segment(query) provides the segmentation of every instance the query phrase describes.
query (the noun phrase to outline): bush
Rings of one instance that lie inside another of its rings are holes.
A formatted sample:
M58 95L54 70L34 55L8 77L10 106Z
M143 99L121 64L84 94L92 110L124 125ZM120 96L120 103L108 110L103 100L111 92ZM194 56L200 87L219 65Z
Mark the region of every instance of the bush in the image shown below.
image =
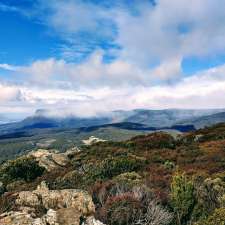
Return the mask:
M194 224L197 225L224 225L225 223L225 208L218 208L220 209L216 209L213 214L206 219L201 221L197 223Z
M194 187L193 182L188 180L185 174L186 173L182 173L176 172L173 177L172 179L171 188L171 204L174 211L176 215L176 220L178 225L185 224L189 219L193 210L195 204Z
M106 224L111 225L123 225L134 224L135 220L141 216L143 209L143 207L141 203L130 194L124 194L122 195L113 197L108 199L104 207L103 214L105 221Z
M204 179L206 180L196 182L195 186L196 188L196 195L198 203L198 204L206 214L208 214L212 213L215 209L216 208L222 207L225 202L224 200L225 192L225 182L224 182L219 178L211 179L213 178L211 178Z
M105 160L100 164L98 168L97 168L93 171L92 169L91 172L90 170L92 179L96 180L100 179L101 180L105 180L110 179L115 176L119 175L122 173L130 172L139 170L141 168L145 165L146 161L146 159L144 158L133 156L129 156L127 157L122 157L118 158L112 157Z
M167 211L154 201L149 202L149 203L145 212L135 223L135 224L148 225L166 225L170 224L173 218L173 215Z
M175 168L175 163L171 161L167 160L164 162L164 167L169 170L171 170Z
M122 174L116 177L112 180L104 182L96 182L93 186L91 190L93 200L97 208L99 208L103 207L109 198L126 194L130 194L140 201L143 205L147 205L147 202L151 199L153 195L151 190L145 185L143 183L140 176L134 172L135 173L130 173ZM131 180L130 177L134 178L134 180ZM129 179L125 178L129 175Z
M45 169L39 166L38 164L33 157L21 157L17 159L9 161L2 165L2 166L0 169L0 180L7 184L13 181L20 180L22 179L23 180L27 182L31 181L42 175Z
M142 178L138 173L134 172L126 172L128 173L124 173L117 176L112 180L116 182L117 182L117 183L130 185L131 187L135 185L138 185L142 183Z
M60 176L56 178L51 187L53 189L65 189L80 188L84 188L82 187L83 183L83 180L84 176L82 174L75 170L74 170L67 173L62 177Z
M114 196L108 199L102 211L104 217L102 218L106 224L113 225L138 225L136 224L145 225L167 225L171 222L173 217L171 213L168 212L159 205L156 201L151 200L148 197L145 205L143 199L136 196L134 192L132 193L125 193L118 196Z
M140 149L146 150L149 149L161 149L165 148L174 149L176 145L176 142L174 138L169 134L162 132L155 132L155 133L144 135L137 136L131 139L132 140L128 142L133 144L132 145Z

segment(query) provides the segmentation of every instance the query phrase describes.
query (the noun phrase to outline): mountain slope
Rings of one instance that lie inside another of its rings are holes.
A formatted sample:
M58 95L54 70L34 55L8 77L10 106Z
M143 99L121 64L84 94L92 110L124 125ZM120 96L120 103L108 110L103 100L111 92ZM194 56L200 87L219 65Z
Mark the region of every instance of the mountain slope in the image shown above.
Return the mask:
M219 123L221 123L225 122L225 112L222 112L218 113L206 116L199 117L195 119L188 120L180 124L192 124L197 128L204 128L204 127Z
M142 109L144 110L134 110L134 114L130 116L123 121L128 122L139 123L154 127L165 127L172 126L180 123L178 122L186 120L190 121L199 118L197 117L205 116L220 112L225 110L210 109L208 110L188 110L176 109L156 110L146 110ZM191 124L193 123L188 123Z
M72 115L61 115L49 113L44 110L37 110L34 116L29 117L19 122L7 124L0 125L0 135L5 135L10 133L19 132L30 130L40 129L44 129L63 128L63 129L88 127L101 126L115 123L125 127L124 128L130 130L134 129L138 130L154 130L162 128L164 129L173 127L173 129L182 131L178 125L194 125L197 127L201 127L203 126L225 121L223 118L223 114L225 110L220 109L200 110L187 110L177 109L155 110L137 109L139 110L124 111L122 110L118 111L114 111L110 113L86 118L79 117ZM139 124L137 128L135 124ZM130 128L126 127L129 124ZM184 131L189 131L185 129Z

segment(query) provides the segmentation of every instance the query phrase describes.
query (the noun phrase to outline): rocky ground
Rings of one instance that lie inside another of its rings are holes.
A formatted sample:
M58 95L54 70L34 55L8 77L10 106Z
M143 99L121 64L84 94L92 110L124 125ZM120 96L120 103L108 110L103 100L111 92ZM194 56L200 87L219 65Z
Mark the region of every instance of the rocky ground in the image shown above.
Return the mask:
M45 182L43 182L33 191L25 191L13 194L13 197L15 197L15 208L18 210L4 213L5 214L0 215L0 224L3 225L81 225L79 224L88 225L103 225L100 221L95 220L94 216L95 208L91 197L87 192L80 190L73 189L57 190L49 190Z

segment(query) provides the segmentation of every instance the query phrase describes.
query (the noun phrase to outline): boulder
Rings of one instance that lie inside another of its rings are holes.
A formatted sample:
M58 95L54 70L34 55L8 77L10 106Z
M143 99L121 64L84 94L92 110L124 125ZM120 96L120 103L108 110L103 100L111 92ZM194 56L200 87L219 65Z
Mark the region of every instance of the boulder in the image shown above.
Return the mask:
M70 161L70 160L67 154L63 153L59 153L59 152L55 150L51 150L39 149L40 150L30 152L28 155L33 157L38 161L39 165L39 166L44 167L47 171L51 171L58 168L66 166Z
M38 206L42 206L46 209L52 209L56 210L66 208L73 208L80 212L81 212L82 215L90 215L94 213L95 209L91 196L86 192L81 190L74 189L54 190L49 190L45 182L42 182L37 188L36 190L32 191L23 191L19 193L18 192L18 196L16 200L16 205L19 206L27 206L33 208Z
M106 142L106 140L98 138L94 136L90 136L88 139L84 140L82 140L83 144L87 146L97 143L102 142Z
M97 220L92 216L91 216L89 217L88 217L82 225L105 225L103 223Z
M0 216L0 224L3 225L77 225L81 224L86 225L104 225L99 221L95 220L94 216L95 208L90 195L86 192L81 190L72 189L58 190L49 190L45 182L43 182L33 191L26 191L20 192L15 194L16 198L15 204L18 211L14 212L7 212L1 215ZM41 208L46 210L43 210L44 214L40 215L36 210Z

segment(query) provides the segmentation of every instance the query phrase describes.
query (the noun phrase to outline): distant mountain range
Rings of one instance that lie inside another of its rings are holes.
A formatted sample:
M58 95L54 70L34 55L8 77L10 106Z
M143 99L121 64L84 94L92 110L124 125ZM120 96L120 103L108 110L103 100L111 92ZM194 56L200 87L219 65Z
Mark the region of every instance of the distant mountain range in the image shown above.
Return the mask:
M130 122L139 123L154 127L168 127L176 125L184 124L188 124L189 120L191 125L196 125L191 122L193 121L204 116L208 116L212 115L216 113L225 112L225 109L221 109L191 110L175 109L155 110L151 110L139 109L133 111L133 115L130 116L123 121ZM185 121L186 123L183 122ZM203 124L206 125L208 124Z
M136 109L138 110L125 111L121 110L98 116L83 118L71 115L61 116L54 114L46 110L37 110L34 116L29 117L19 122L0 125L0 135L5 135L10 133L36 129L44 129L61 128L65 129L72 128L92 129L98 127L112 126L130 130L148 130L171 129L182 131L194 130L192 128L200 128L211 125L216 123L225 122L225 109L214 109L194 110L172 109L158 110Z
M195 118L187 120L186 121L182 123L182 122L180 123L181 125L190 124L194 125L196 129L200 128L204 128L206 126L210 126L214 124L221 123L225 122L225 112L221 112L217 113L214 113L216 114L202 116Z

